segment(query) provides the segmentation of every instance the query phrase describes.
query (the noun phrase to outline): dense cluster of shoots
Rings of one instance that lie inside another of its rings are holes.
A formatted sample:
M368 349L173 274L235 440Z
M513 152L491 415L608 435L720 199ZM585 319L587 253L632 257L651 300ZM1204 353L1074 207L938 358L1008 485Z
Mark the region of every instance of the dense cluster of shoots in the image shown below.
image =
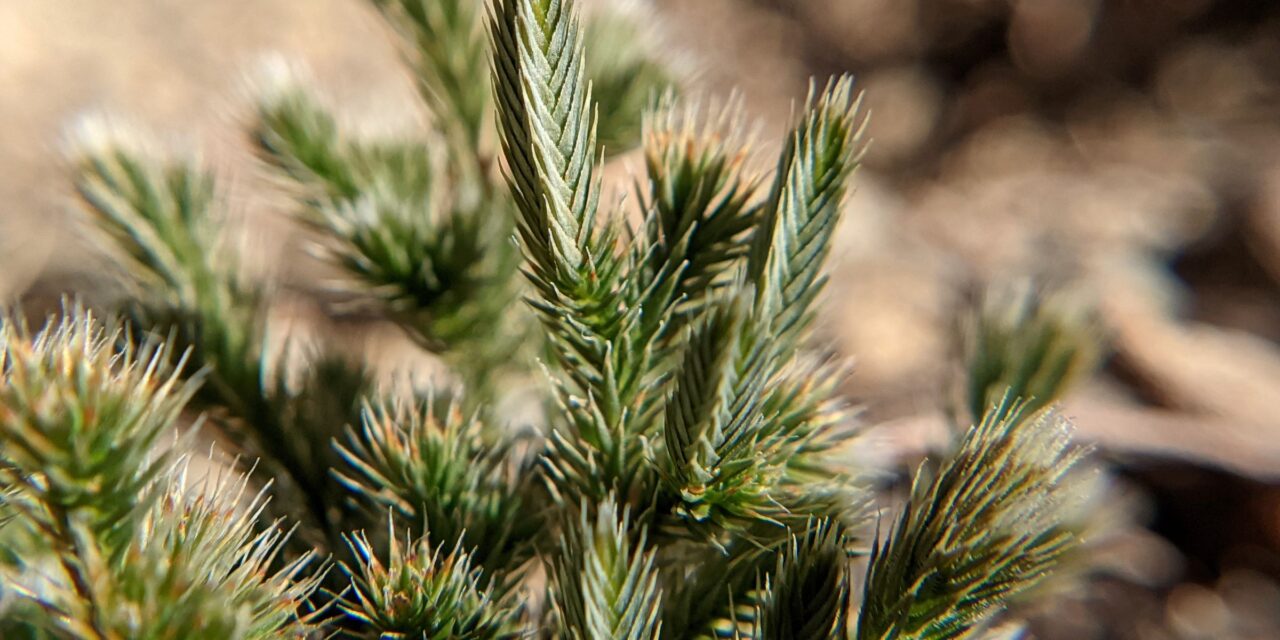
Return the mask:
M453 374L433 387L398 392L374 383L368 364L320 343L301 353L275 341L270 311L282 288L244 276L234 243L225 242L216 177L192 160L155 153L129 139L97 131L76 150L76 184L88 222L114 262L118 296L95 296L112 321L74 305L33 333L13 313L0 320L0 629L6 637L147 638L563 638L593 640L714 638L883 640L969 637L1047 577L1081 537L1065 515L1081 493L1065 421L1047 408L1091 360L1093 335L1048 305L978 316L968 335L965 406L974 423L936 465L922 467L895 525L880 531L872 509L875 481L839 461L860 432L840 395L845 365L817 358L805 348L850 179L860 162L866 121L850 77L815 82L781 144L772 175L752 172L738 104L710 111L681 105L641 26L606 11L583 14L568 0L373 0L397 38L432 118L423 130L380 138L356 135L294 71L269 75L248 132L262 166L291 197L324 258L345 275L335 295L393 321ZM225 472L202 482L170 458L191 442L175 438L196 416L221 445L260 462L252 480ZM638 219L602 198L601 162L639 144ZM537 409L516 415L502 409L514 388L538 389Z

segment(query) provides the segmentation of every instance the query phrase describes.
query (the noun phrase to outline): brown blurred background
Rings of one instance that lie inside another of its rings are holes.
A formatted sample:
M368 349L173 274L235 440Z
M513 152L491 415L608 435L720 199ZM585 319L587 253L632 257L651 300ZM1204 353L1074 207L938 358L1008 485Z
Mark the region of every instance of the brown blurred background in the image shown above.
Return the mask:
M867 93L873 142L839 235L820 338L857 364L847 392L864 405L878 451L907 461L919 455L939 430L954 319L969 292L987 282L1026 276L1072 285L1098 306L1112 354L1100 372L1065 403L1084 439L1096 442L1132 525L1102 545L1087 588L1033 615L1032 633L1043 638L1280 638L1280 195L1280 3L1246 0L655 0L624 3L642 19L655 21L660 53L685 77L685 93L715 97L741 90L749 115L760 122L761 167L811 77L852 71ZM69 129L89 111L121 114L183 148L198 149L224 177L234 220L247 230L259 268L280 275L303 301L322 284L288 221L288 205L254 168L241 130L250 104L246 78L269 52L304 62L341 113L378 131L417 126L420 106L381 19L361 0L6 0L0 3L0 298L40 307L64 292L92 287L93 260L77 229L63 154ZM611 174L623 180L630 165L625 155Z

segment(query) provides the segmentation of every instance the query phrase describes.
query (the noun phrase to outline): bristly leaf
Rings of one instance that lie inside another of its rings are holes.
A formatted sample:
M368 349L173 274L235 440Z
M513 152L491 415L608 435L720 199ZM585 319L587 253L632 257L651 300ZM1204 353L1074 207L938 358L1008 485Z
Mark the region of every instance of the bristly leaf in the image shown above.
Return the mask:
M1063 418L1052 413L1027 414L1025 406L1006 398L1006 405L988 412L984 421L970 430L961 445L931 480L923 471L917 477L910 500L890 537L872 551L857 633L858 640L879 640L890 638L937 640L964 637L1000 611L1009 599L1038 584L1053 567L1058 558L1078 544L1078 536L1060 524L1070 503L1081 498L1081 485L1069 473L1082 452L1068 449L1070 426Z
M735 144L742 128L740 107L735 101L724 108L714 123L703 123L696 109L677 110L669 96L655 111L645 115L644 150L649 183L641 196L651 213L645 227L650 252L646 278L679 280L671 294L681 305L681 316L696 316L711 293L730 284L732 269L747 252L746 235L754 225L758 209L752 203L758 182L743 175L743 166L749 150L745 144Z
M434 406L431 400L412 404L365 406L361 429L349 431L346 444L337 447L350 468L338 474L350 490L381 508L391 507L419 527L425 525L424 539L436 546L459 541L477 563L495 577L516 569L530 554L530 539L539 528L538 519L527 512L533 506L522 501L532 470L515 465L513 452L483 442L481 425L475 417L467 418L456 405Z
M735 382L732 378L732 357L736 350L745 315L743 305L731 299L714 306L688 339L683 360L676 370L671 398L666 405L663 436L671 466L667 471L672 481L683 483L706 483L710 478L706 473L707 468L718 463L714 448L724 440L725 425L721 424L726 416L729 392Z
M845 640L850 600L849 565L846 556L844 535L839 525L828 520L821 520L811 524L804 532L791 535L790 541L778 557L776 569L768 579L763 600L758 607L756 636L762 640Z
M611 498L592 507L583 505L578 518L565 523L560 545L560 554L553 571L554 602L565 635L572 640L657 640L661 629L660 610L661 594L658 588L653 552L645 552L646 528L640 526L637 538L633 538L629 507L619 514L616 501Z
M528 331L530 322L518 303L520 252L509 240L515 225L515 203L496 175L489 127L493 118L492 84L483 80L490 59L481 3L475 0L372 0L404 39L406 58L417 74L420 90L434 116L429 142L410 146L414 158L443 158L435 169L441 178L424 197L396 197L384 183L388 171L375 161L375 180L365 181L357 198L349 198L325 216L345 229L329 229L340 244L350 244L355 250L340 251L341 264L360 278L371 273L378 277L367 282L390 303L393 316L433 351L442 354L467 391L465 397L474 409L495 400L509 374L526 374L541 343ZM352 163L359 163L364 152L392 145L353 144Z
M317 589L326 571L321 570L306 578L300 575L316 558L309 552L284 562L279 557L289 533L274 525L260 531L257 525L265 505L261 492L246 501L247 477L229 474L189 489L185 462L163 486L153 488L161 497L136 532L136 539L106 584L94 585L108 637L174 639L196 636L248 640L303 639L317 631L316 613L306 614L303 605Z
M731 340L703 341L697 331L687 345L683 368L676 374L676 407L683 397L681 389L697 389L710 380L718 395L715 406L702 400L700 458L690 467L684 451L668 450L666 454L692 474L674 487L681 498L675 512L698 523L711 519L718 527L742 531L751 519L782 524L782 519L804 519L811 515L838 515L835 494L815 500L802 489L783 486L792 461L797 472L820 465L815 455L848 438L851 432L836 420L825 419L823 388L810 389L783 384L767 387L793 358L796 339L808 321L810 304L821 287L820 272L840 210L846 179L856 163L860 133L848 78L833 82L821 95L813 98L785 148L773 194L762 217L745 212L745 201L730 206L746 219L755 218L754 238L746 263L746 282L729 283L741 292L754 290L754 300ZM680 421L667 422L668 446L689 447L679 436L690 429ZM704 209L716 201L717 186L704 195ZM705 357L714 344L720 355L713 362ZM659 215L682 225L678 217ZM703 311L715 319L716 310Z
M192 362L197 368L209 366L212 380L206 394L243 395L226 399L229 405L249 405L262 391L262 292L239 278L236 252L220 246L222 239L212 176L189 161L160 158L142 147L137 139L90 128L79 153L76 186L91 222L108 240L108 252L131 259L126 278L138 295L126 305L137 330L159 329L159 334L177 328L176 344L191 347Z
M743 336L746 311L745 299L727 299L715 305L687 342L684 358L675 375L674 390L667 404L663 433L668 463L663 474L669 489L680 497L675 513L698 523L710 520L720 527L735 529L734 519L771 519L779 506L769 498L769 491L780 475L780 467L768 463L757 447L757 435L762 418L759 405L767 375L761 367L747 367L744 378L739 380L733 359L750 339ZM756 349L753 360L763 362L763 350Z
M250 132L252 139L262 158L283 170L300 182L321 193L326 200L342 200L356 198L368 176L368 167L353 164L341 138L334 118L309 95L298 86L292 71L273 65L258 102L257 117Z
M859 162L864 121L859 118L859 101L852 97L852 78L844 76L831 81L821 93L812 89L805 114L788 138L780 159L770 199L756 233L748 260L748 277L756 286L757 302L761 315L770 319L777 351L785 353L810 321L812 303L824 281L820 273L842 205L847 178Z
M838 395L839 386L848 378L848 365L797 358L783 366L770 382L762 403L762 413L769 417L762 431L762 438L778 451L777 455L785 461L788 482L799 484L827 481L835 477L849 474L850 469L837 469L827 455L857 435L860 430L855 417L856 410Z
M32 337L20 323L6 321L0 327L0 441L5 463L0 469L0 484L20 488L23 495L41 506L30 514L46 535L68 542L78 528L90 532L116 560L146 506L147 489L164 466L166 456L153 451L163 436L170 433L197 387L199 376L183 382L170 366L171 345L153 340L135 346L127 341L120 324L103 324L81 307L73 307ZM20 509L28 500L14 500L9 505Z
M518 226L525 252L532 263L535 285L552 289L576 284L568 273L580 268L593 247L591 242L599 192L594 183L595 121L589 87L584 78L583 49L580 30L571 2L560 0L495 0L491 13L490 35L494 50L495 93L504 151L508 162L509 182L521 216Z
M76 185L98 230L105 234L118 251L117 256L125 260L130 283L143 295L166 297L174 306L195 307L202 299L226 297L218 277L234 268L226 256L215 251L219 228L211 211L215 198L213 177L186 163L176 162L157 165L135 140L125 140L104 123L90 123L85 126L77 161L79 166Z
M354 566L341 565L351 578L351 593L338 605L358 627L356 633L371 639L408 638L427 640L496 640L520 637L513 629L519 612L493 598L481 569L473 567L472 558L459 539L447 553L445 545L432 545L426 537L400 542L392 517L388 523L388 545L386 565L379 559L374 547L363 532L346 536L356 561Z
M557 397L567 416L566 425L574 437L572 449L583 452L601 472L571 490L601 501L610 490L629 495L641 490L646 472L637 435L650 427L659 404L661 376L654 344L667 314L645 308L644 299L657 285L635 279L635 256L617 250L625 240L617 219L597 230L595 223L598 190L593 178L594 128L590 97L583 77L582 46L572 3L555 0L497 0L491 10L491 35L494 45L495 87L511 188L519 210L519 236L527 261L526 275L536 291L530 301L544 323L564 379L557 380ZM565 474L566 479L589 479L577 474Z
M119 325L102 325L84 309L73 308L33 337L10 321L0 327L0 448L5 452L0 483L20 492L6 502L26 524L43 533L64 573L46 578L42 586L23 585L22 592L42 603L45 626L73 638L176 638L196 635L237 639L303 637L310 629L298 608L314 589L319 578L296 580L310 554L269 573L286 535L276 527L255 534L255 522L262 510L260 496L240 511L246 480L216 482L211 491L188 492L184 464L165 476L168 454L156 452L161 437L175 429L183 407L195 391L196 379L181 380L170 367L169 344L155 341L133 346ZM23 579L36 577L38 573L25 572Z
M175 332L175 344L189 348L192 368L208 368L211 380L200 396L207 401L217 398L237 413L246 414L263 393L263 302L261 292L237 278L235 252L219 248L221 229L216 211L212 177L187 161L158 158L140 146L137 138L123 137L114 131L90 129L77 158L76 184L91 222L108 240L108 252L132 258L127 275L138 296L125 304L137 331Z
M993 406L1003 406L1001 399L1005 394L1024 399L1028 416L1060 399L1070 386L1096 366L1101 356L1102 331L1098 319L1092 315L1087 305L1063 291L1043 296L1036 294L1028 282L1022 285L988 292L978 308L972 311L961 331L961 350L967 369L965 401L970 414L975 420Z
M867 515L847 472L839 473L827 459L827 453L857 433L845 407L831 398L840 377L814 378L823 369L794 362L769 378L770 345L753 333L747 300L740 298L736 304L730 299L713 302L685 344L683 360L676 366L672 393L666 407L661 465L662 479L676 514L695 530L712 536L725 532L756 536L762 545L771 535L761 533L756 524L799 526L812 516L831 517L850 525Z

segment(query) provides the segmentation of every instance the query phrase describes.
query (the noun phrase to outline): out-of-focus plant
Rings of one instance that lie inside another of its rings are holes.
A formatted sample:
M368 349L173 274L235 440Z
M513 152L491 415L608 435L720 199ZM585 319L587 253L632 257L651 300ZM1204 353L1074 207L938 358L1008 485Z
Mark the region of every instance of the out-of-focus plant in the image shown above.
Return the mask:
M1032 414L1058 399L1077 381L1095 368L1102 357L1102 329L1090 306L1083 301L1080 293L1067 289L1038 292L1029 280L992 287L962 319L959 334L960 355L967 369L959 382L963 389L963 409L977 421L994 405L1008 406L1001 402L1006 394L1021 399Z

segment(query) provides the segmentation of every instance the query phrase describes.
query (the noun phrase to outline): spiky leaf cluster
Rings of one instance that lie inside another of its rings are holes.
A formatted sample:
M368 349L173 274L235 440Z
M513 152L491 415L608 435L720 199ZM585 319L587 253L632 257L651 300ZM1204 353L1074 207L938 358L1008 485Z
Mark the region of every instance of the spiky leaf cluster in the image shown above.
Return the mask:
M28 514L49 535L65 538L90 534L118 555L145 507L142 497L164 465L164 456L153 451L170 429L197 386L179 379L169 367L169 345L154 341L116 351L119 327L105 328L91 313L76 309L32 336L20 324L6 323L0 330L0 439L3 462L0 472L5 486L19 494L5 504Z
M112 257L124 265L121 282L134 296L125 304L139 326L171 324L182 330L178 342L190 344L194 366L213 365L212 373L219 381L212 386L239 389L260 379L259 362L255 356L262 338L257 330L262 292L239 276L236 253L225 246L219 217L215 214L216 196L213 176L189 162L163 159L163 152L147 147L141 136L127 133L117 125L96 121L85 126L77 140L75 185L94 228L106 238Z
M550 472L563 484L601 501L611 489L626 495L644 485L641 452L635 437L636 423L645 421L654 404L641 402L642 391L653 382L654 343L662 314L642 315L643 284L626 280L628 258L614 250L622 229L616 224L596 228L599 189L595 181L595 124L582 61L582 42L577 20L567 5L557 2L498 2L492 7L490 31L494 50L494 70L499 122L510 173L509 183L519 211L517 229L527 260L526 271L537 295L531 301L546 327L567 380L559 390L560 403L569 417L569 434L552 434L557 453Z
M439 405L428 400L414 404L365 406L361 429L353 429L338 449L350 467L338 473L351 490L380 508L392 508L410 523L426 524L425 539L437 546L457 542L493 576L515 568L530 554L528 543L539 524L527 516L532 506L525 501L532 472L515 452L486 444L478 418L465 416L456 404Z
M638 188L650 212L645 224L646 243L650 246L645 276L653 280L675 278L679 281L671 295L679 302L679 312L673 320L695 317L712 293L732 284L733 269L748 251L743 240L753 228L761 208L755 200L758 179L743 174L748 149L737 133L742 130L740 106L734 101L722 108L709 124L695 107L680 108L669 95L649 115L644 125L643 148L648 178L647 188Z
M646 215L638 233L600 214L595 174L593 102L582 71L584 54L572 5L554 0L495 1L490 25L495 51L495 88L511 187L519 207L519 233L537 310L556 350L560 398L567 420L551 437L544 459L553 490L564 505L583 497L600 503L610 494L636 507L663 537L687 538L688 548L669 559L675 565L693 555L692 567L673 568L672 582L704 585L702 592L677 587L669 601L672 638L719 631L726 616L736 619L734 597L750 611L755 571L773 570L773 550L785 544L792 526L803 532L815 515L856 521L859 504L840 477L823 472L822 454L850 437L842 408L832 400L833 385L811 381L818 368L795 357L823 279L819 275L849 177L858 160L862 122L847 78L815 91L784 147L770 197L754 199L755 179L742 175L740 148L680 117L661 114L650 120L646 151L649 182L641 191ZM727 558L727 562L713 562L698 553ZM822 481L798 482L808 472Z
M1030 414L1026 405L1008 398L1006 404L988 411L984 420L969 431L960 446L932 478L922 472L917 478L908 504L889 537L873 549L857 631L859 640L894 638L940 639L965 637L1001 610L1007 600L1037 585L1054 566L1056 561L1079 542L1075 533L1061 526L1067 509L1080 498L1080 485L1069 474L1082 452L1069 449L1070 424L1053 413Z
M242 479L229 496L225 482L199 493L187 490L184 465L171 472L166 454L156 451L161 436L169 433L195 388L195 381L182 381L169 366L169 344L156 342L133 346L118 325L104 325L78 307L33 336L10 322L1 332L0 448L3 452L3 482L10 490L6 504L14 509L16 522L39 533L51 554L20 555L15 575L5 577L40 608L23 615L31 632L48 631L75 638L179 638L192 633L234 639L304 637L310 628L299 607L315 588L315 580L294 579L310 558L306 555L271 570L285 536L279 529L254 530L262 504L256 497L241 511Z
M575 640L593 640L601 638L615 638L619 640L656 640L661 632L660 597L654 552L645 550L647 532L643 525L634 533L629 509L623 508L620 514L617 502L612 497L593 507L583 505L576 520L566 523L560 542L560 556L553 568L554 602L565 637Z
M496 163L489 127L493 117L493 95L485 77L488 44L480 17L482 3L469 0L375 0L375 4L400 36L404 57L417 76L421 95L434 117L420 140L366 141L344 135L335 121L296 81L274 81L263 94L253 136L266 160L292 176L308 193L302 219L322 233L325 253L356 281L352 289L374 294L387 311L450 363L478 407L498 390L498 375L520 373L532 344L516 299L518 254L510 242L513 200L493 170ZM610 149L626 150L637 138L642 111L652 97L671 84L662 67L648 56L647 43L614 13L602 11L588 24L603 46L586 73L608 90L602 120L611 132Z
M162 485L153 489L161 495L138 529L136 538L121 559L113 584L94 591L104 597L101 609L109 637L132 638L184 638L195 632L218 638L305 638L316 629L304 605L318 586L321 574L305 578L301 573L314 559L314 554L303 554L282 563L277 559L289 534L275 525L258 531L256 524L265 506L262 493L244 501L248 478L225 477L206 486L188 484L185 464Z
M747 266L749 277L755 285L757 311L769 319L776 349L783 350L793 347L797 338L812 319L812 304L826 281L821 271L839 215L848 177L859 163L866 120L858 117L860 105L851 95L852 79L843 76L821 92L811 92L808 106L800 122L788 136L779 161L769 201L753 240Z
M849 567L846 561L845 538L838 525L829 521L819 521L802 533L793 535L777 560L777 566L764 590L767 595L757 611L757 637L768 640L827 640L847 637L846 627L851 597Z
M683 365L678 368L664 428L670 460L687 474L676 488L689 515L700 521L719 511L729 518L776 519L792 516L802 504L787 505L780 484L788 465L802 465L809 456L796 455L812 437L840 439L832 421L796 419L810 410L830 409L821 393L785 395L794 388L782 383L765 392L794 358L798 339L812 315L811 303L823 284L819 275L845 188L845 179L856 165L861 131L848 80L839 80L811 100L805 115L788 138L770 198L764 205L752 233L738 294L724 296L706 316L706 324L692 331ZM704 386L706 410L681 417L670 410L689 403L687 389ZM689 458L687 443L697 443L701 458ZM773 412L765 411L765 401L774 399ZM714 361L715 373L703 372Z
M362 532L347 536L356 561L343 567L351 580L351 592L342 601L339 607L350 617L363 623L363 638L420 638L424 640L494 640L519 637L514 631L518 611L497 601L486 584L482 570L476 567L460 539L447 551L444 545L433 546L426 537L400 541L392 517L388 524L388 546L385 564L366 535Z
M615 246L627 234L614 219L599 224L593 154L596 121L583 70L583 47L570 5L552 2L495 2L491 28L495 49L496 90L512 189L520 209L520 233L538 308L567 378L560 397L571 416L571 434L554 439L553 478L599 497L613 488L627 495L652 483L635 445L656 430L665 412L663 476L687 515L700 522L716 510L727 518L769 519L785 510L772 493L782 475L788 433L774 428L760 410L766 385L790 358L821 283L817 277L844 190L844 181L856 163L860 125L847 81L836 82L811 100L804 119L790 136L771 198L759 207L750 202L754 183L739 174L740 149L694 137L691 126L675 126L676 118L659 119L646 137L650 182L646 230L625 252ZM701 316L700 301L711 287L729 288L694 330L684 357L678 355L683 340L676 329ZM674 376L674 393L664 412L660 390ZM729 272L741 261L745 275L734 279Z

